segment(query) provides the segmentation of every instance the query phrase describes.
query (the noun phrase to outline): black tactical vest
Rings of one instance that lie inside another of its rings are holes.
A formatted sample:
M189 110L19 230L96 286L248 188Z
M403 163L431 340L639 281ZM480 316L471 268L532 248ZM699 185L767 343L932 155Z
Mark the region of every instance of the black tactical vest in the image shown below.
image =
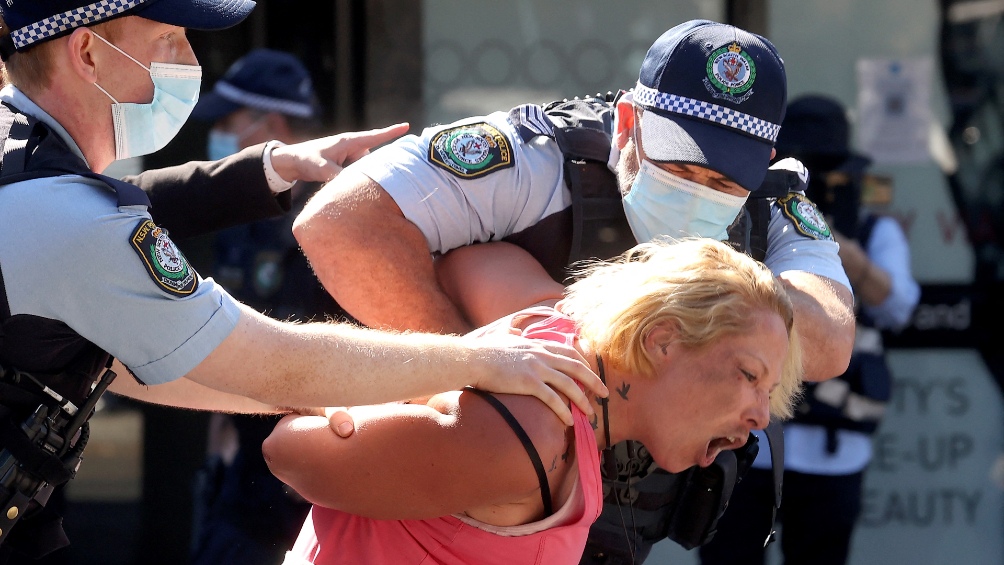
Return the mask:
M11 313L5 284L0 270L0 512L0 558L14 546L29 556L43 555L68 543L57 516L47 514L42 507L54 488L73 478L89 433L87 423L97 399L114 377L109 354L59 320ZM33 179L70 174L101 180L117 193L119 206L151 204L146 194L137 187L90 171L85 164L62 140L43 123L6 104L0 104L0 191L4 185ZM13 525L23 518L30 518L13 530Z
M508 116L525 142L540 134L554 138L564 157L563 174L571 195L571 206L504 240L524 248L536 258L556 281L565 282L571 263L586 258L612 258L637 244L628 224L616 177L608 166L612 136L615 95L608 95L550 103L541 110L553 122L541 126L536 108L516 107ZM643 445L629 440L613 447L603 466L604 507L600 518L591 528L582 564L641 563L655 543L668 536L689 549L710 539L705 532L688 529L690 523L712 524L712 532L733 485L725 485L724 499L697 503L687 499L700 491L708 476L696 473L671 474L659 468ZM776 199L805 186L791 171L772 171L762 187L751 194L742 212L729 229L729 244L759 261L765 259L770 209ZM751 451L738 456L740 467L751 464L757 449L755 438ZM717 515L700 517L686 514L692 509ZM771 448L778 454L782 448L779 433ZM780 481L780 466L774 472Z

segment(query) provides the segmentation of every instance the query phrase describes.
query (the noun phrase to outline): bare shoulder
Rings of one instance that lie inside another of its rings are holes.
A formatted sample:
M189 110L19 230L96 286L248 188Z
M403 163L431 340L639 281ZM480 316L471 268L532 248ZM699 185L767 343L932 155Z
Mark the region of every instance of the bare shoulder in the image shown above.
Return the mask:
M494 470L503 475L515 486L508 491L517 495L498 500L487 506L475 506L466 509L467 515L483 522L500 526L511 526L530 523L544 518L544 509L540 481L530 453L535 452L543 469L553 509L561 508L570 494L571 479L575 476L574 430L564 425L547 406L534 397L511 395L494 395L519 424L530 440L533 449L527 449L496 408L474 393L466 392L459 399L461 411L459 426L469 417L484 427L492 439L484 445L497 451L493 454L499 465Z

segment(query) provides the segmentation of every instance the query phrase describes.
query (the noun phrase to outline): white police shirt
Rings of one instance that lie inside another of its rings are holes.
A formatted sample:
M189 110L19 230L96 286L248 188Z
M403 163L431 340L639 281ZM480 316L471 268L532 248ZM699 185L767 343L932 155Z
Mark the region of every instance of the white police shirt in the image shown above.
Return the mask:
M99 181L71 174L16 183L0 187L0 263L12 316L22 314L59 320L121 361L145 384L165 383L184 376L220 344L236 326L240 311L235 300L210 279L202 280L195 272L184 297L168 291L155 281L133 243L136 232L151 218L145 206L117 206L116 193ZM82 153L64 129L16 88L9 86L0 91L0 99L48 124L81 158ZM164 236L159 250L171 255L177 250ZM184 257L173 257L184 266Z
M552 138L540 135L524 143L504 111L485 116L469 118L445 125L426 128L420 136L409 135L375 151L350 166L382 186L401 209L404 215L422 231L433 254L477 242L497 241L532 226L544 218L570 206L571 198L563 177L563 156ZM814 239L801 234L777 206L773 206L768 231L768 248L764 262L776 275L788 271L804 271L829 278L850 288L833 241ZM449 147L464 149L449 153Z

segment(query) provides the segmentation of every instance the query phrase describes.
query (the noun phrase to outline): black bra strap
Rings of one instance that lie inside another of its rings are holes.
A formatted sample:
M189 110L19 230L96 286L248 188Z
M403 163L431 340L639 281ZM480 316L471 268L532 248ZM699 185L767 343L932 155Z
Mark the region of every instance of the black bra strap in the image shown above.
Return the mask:
M468 388L464 391L470 391L484 399L500 413L519 439L530 458L536 472L540 486L541 495L544 508L545 517L551 516L553 512L550 490L545 470L539 455L531 440L519 422L499 400L489 393L473 388Z

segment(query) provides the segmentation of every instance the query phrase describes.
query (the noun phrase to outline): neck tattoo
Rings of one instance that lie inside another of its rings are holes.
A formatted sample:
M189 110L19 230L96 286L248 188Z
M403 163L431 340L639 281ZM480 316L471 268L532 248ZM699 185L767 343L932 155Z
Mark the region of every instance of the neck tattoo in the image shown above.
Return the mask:
M609 449L611 445L609 426L608 398L599 398L599 402L601 406L604 430L605 449ZM602 383L606 386L605 372L602 357L598 354L596 354L596 358L598 369L598 375Z
M617 466L611 446L608 405L609 398L598 398L603 421L605 446L603 456L603 465L609 467L608 473L611 480L616 480L617 474ZM615 488L612 493L617 505L617 509L620 516L632 565L634 565L636 549L632 540L632 536L628 530L621 506L621 493ZM596 358L598 370L598 375L602 383L606 386L606 379L603 361L600 355L596 353ZM632 531L636 531L634 509L633 504L630 508L631 513ZM626 388L622 395L626 400Z

